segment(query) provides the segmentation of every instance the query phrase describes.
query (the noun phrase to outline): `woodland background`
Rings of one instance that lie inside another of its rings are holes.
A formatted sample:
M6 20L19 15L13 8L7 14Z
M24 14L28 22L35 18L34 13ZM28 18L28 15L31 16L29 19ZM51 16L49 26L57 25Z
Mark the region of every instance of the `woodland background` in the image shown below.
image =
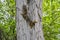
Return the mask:
M43 4L42 2L43 7L42 5L43 10L42 13L43 11L42 21L44 34L45 40L60 40L60 0L43 0ZM15 20L16 14L16 5L15 0L0 0L0 40L16 40L16 18Z

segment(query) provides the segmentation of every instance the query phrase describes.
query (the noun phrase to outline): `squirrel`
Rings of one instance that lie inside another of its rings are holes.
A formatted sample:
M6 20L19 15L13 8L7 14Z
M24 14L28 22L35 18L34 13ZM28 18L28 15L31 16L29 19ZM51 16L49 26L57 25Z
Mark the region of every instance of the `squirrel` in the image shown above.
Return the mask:
M26 21L27 22L29 23L31 29L34 25L35 27L35 23L38 23L35 21L30 20L30 19L27 14L27 9L26 5L23 5L23 9L22 7L23 11L23 14L21 14Z

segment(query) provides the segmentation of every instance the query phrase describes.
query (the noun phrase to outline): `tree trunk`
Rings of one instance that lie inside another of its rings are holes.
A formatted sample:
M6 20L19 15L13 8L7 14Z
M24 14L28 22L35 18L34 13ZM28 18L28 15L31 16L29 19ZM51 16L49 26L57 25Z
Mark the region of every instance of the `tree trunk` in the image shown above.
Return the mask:
M16 0L16 12L17 10L16 17L16 21L17 35L17 40L44 40L42 29L42 18L41 20L42 16L42 0Z

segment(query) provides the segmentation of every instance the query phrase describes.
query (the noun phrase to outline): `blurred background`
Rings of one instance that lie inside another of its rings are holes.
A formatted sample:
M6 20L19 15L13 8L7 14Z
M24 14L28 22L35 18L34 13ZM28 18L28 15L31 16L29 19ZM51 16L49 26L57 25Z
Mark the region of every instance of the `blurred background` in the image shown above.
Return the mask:
M44 34L45 40L60 40L60 0L43 0L42 6L43 4L42 9L43 10L42 13L43 11L42 21ZM15 19L16 13L16 7L15 0L0 0L0 40L17 40L16 37L16 23Z

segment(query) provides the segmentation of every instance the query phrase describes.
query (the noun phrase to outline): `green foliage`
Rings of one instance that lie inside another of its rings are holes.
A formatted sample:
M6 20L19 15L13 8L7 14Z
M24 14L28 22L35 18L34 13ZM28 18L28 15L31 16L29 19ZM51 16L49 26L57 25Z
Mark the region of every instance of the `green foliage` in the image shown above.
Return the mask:
M15 7L15 0L0 0L0 33L1 37L0 35L0 40L16 40L16 30L15 27L16 29L15 18L15 12L16 14Z
M43 0L43 23L42 21L43 25L43 29L45 38L45 40L60 40L59 36L60 38L60 0Z

